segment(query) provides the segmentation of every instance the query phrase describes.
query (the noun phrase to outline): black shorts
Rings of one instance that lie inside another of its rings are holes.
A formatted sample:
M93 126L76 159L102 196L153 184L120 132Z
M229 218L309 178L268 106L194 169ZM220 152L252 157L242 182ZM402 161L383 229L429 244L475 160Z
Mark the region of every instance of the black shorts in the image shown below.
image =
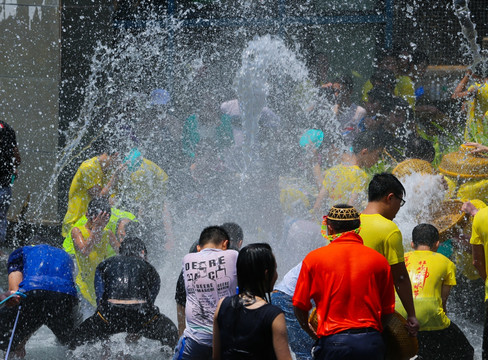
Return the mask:
M20 307L21 305L20 313L12 345L13 350L25 339L29 337L37 331L42 325L46 325L63 345L67 344L70 338L71 333L81 319L78 306L78 298L67 294L50 291L40 290L34 290L26 293L26 298L21 299ZM8 347L12 331L19 308L18 306L12 307L4 306L0 311L0 349L5 351Z

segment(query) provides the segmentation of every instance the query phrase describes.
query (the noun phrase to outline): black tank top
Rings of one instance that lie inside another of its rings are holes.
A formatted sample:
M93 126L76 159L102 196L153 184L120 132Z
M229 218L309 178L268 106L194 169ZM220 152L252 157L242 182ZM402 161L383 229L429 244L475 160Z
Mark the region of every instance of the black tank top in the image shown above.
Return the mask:
M261 359L265 360L276 359L272 338L272 323L277 316L282 313L281 309L271 304L267 304L256 309L249 309L240 304L238 295L225 298L221 305L217 319L220 335L222 360L231 359L235 360L244 359Z

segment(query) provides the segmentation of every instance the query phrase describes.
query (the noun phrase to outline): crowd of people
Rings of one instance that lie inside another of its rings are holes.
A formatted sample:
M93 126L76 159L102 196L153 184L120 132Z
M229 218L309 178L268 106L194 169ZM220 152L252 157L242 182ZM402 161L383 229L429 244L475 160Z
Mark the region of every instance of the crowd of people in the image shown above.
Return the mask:
M180 125L165 113L162 128L172 158L165 170L144 156L143 141L120 147L100 139L93 144L97 155L81 163L71 182L66 213L62 225L62 249L39 235L25 240L25 246L13 250L8 259L8 290L0 295L0 349L24 357L26 341L45 324L62 344L72 349L84 344L104 340L117 333L127 333L126 342L133 342L142 337L158 341L174 360L253 359L307 359L384 359L390 345L381 334L395 312L403 316L408 337L418 337L418 359L474 359L474 349L461 329L447 316L447 301L452 287L456 284L456 264L439 252L439 229L428 223L417 224L411 235L411 251L405 252L404 235L393 221L405 201L406 191L399 177L387 172L370 173L383 154L397 162L410 158L432 162L435 151L431 143L417 135L416 115L439 111L422 103L423 90L415 86L429 62L423 53L402 50L380 56L372 78L364 85L362 106L352 102L353 82L349 76L318 82L320 97L307 113L320 112L321 107L331 105L333 127L300 129L295 135L293 158L298 160L288 178L300 177L307 186L298 188L282 174L283 147L273 147L273 135L285 126L275 110L263 107L259 117L257 146L246 148L246 130L238 125L242 118L238 99L218 104L210 97L202 96L200 107ZM190 198L197 213L203 216L221 205L220 193L233 194L237 209L232 215L257 239L245 245L243 227L233 222L205 227L182 260L176 287L176 324L155 305L163 281L147 255L155 250L168 252L178 244L173 216L181 210L172 202L178 196ZM7 211L20 158L14 130L0 120L1 153L0 166L0 241L5 242ZM486 281L488 244L487 208L480 208L467 201L462 209L473 218L472 232L473 260L480 277ZM244 202L231 183L242 164L249 165L239 146L252 152L247 154L255 162L243 184L250 199ZM294 258L279 284L277 270L283 262L271 249L283 242ZM152 106L166 107L171 95L160 88L151 94ZM476 84L464 91L468 80L464 78L453 96L459 98L477 96ZM483 359L488 359L488 316L483 334ZM261 213L254 224L240 214ZM485 151L487 147L473 143L475 153ZM474 109L470 130L479 111ZM315 314L316 324L312 326L311 312Z

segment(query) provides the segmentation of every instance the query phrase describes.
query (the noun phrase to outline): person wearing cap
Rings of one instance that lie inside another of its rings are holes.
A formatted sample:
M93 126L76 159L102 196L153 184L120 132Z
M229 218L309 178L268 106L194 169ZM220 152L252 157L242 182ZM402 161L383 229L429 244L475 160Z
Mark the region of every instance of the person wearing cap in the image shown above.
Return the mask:
M366 246L375 250L385 257L390 265L396 291L407 313L407 328L411 336L415 336L419 328L419 323L417 319L413 302L411 284L405 264L404 257L404 251L402 239L402 235L397 225L392 221L395 217L399 210L404 204L405 189L401 183L394 175L387 173L375 174L368 186L368 203L365 209L361 214L361 229L360 234Z
M360 209L364 208L366 202L365 193L366 187L370 178L364 169L373 166L378 160L379 156L385 145L385 135L379 131L365 131L357 134L353 142L352 152L343 153L341 163L325 171L323 179L323 186L314 204L313 211L317 214L324 206L324 202L330 203L345 203L350 204Z
M441 360L450 358L472 360L474 356L474 349L458 326L446 316L446 305L451 288L456 285L456 265L443 255L437 252L439 245L439 232L432 224L418 224L413 230L411 247L415 250L405 253L405 263L411 280L414 303L420 326L418 337L419 350L418 355L420 359ZM406 317L406 311L397 297L396 309L402 316Z
M323 221L323 229L331 243L309 253L303 261L293 297L293 304L296 316L302 328L313 338L318 339L313 350L314 359L383 360L385 353L385 345L382 338L383 321L394 312L395 300L393 281L389 264L382 255L364 245L359 232L361 223L359 213L351 205L339 204L332 207ZM315 301L318 324L315 331L309 326L308 313L312 307L311 300Z
M126 168L125 164L121 164L119 158L119 152L114 148L110 147L108 143L101 143L101 151L99 155L84 161L78 169L72 180L70 187L68 201L68 208L63 221L62 228L62 236L67 237L75 223L85 214L90 200L102 197L108 198L115 193L115 188L119 180L119 176Z

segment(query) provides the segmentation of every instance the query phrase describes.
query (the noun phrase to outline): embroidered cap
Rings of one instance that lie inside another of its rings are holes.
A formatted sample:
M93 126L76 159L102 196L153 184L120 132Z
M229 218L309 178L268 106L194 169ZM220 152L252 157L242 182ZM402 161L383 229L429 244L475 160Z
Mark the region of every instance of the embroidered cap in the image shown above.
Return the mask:
M327 216L327 219L337 221L346 221L359 220L360 218L359 214L354 207L339 207L333 206L330 210Z

